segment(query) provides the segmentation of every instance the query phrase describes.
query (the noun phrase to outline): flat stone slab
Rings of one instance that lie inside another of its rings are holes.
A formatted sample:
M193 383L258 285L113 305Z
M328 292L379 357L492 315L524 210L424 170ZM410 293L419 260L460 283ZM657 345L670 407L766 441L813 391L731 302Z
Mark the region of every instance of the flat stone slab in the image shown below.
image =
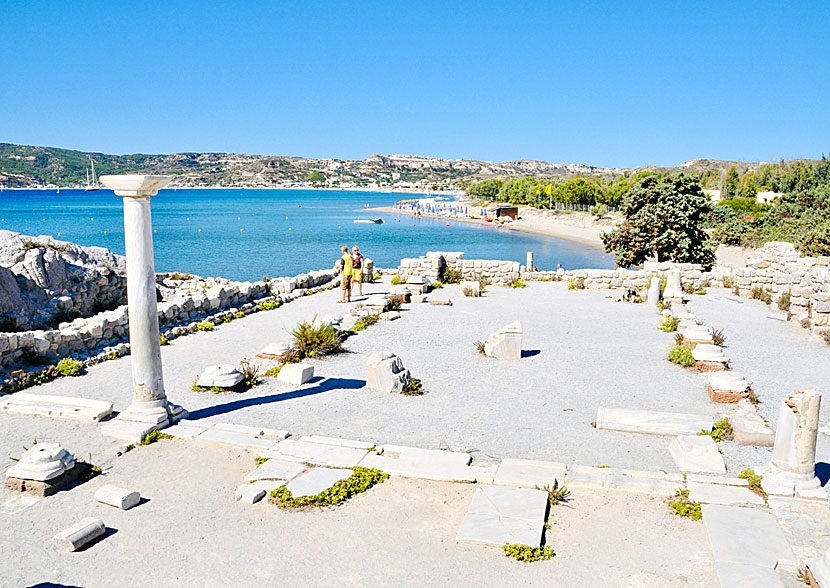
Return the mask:
M702 429L712 430L714 420L711 416L638 410L598 407L596 429L602 429L656 435L694 435Z
M0 399L0 412L6 412L19 414L36 415L75 420L90 421L99 421L112 414L114 405L108 402L71 397L43 395L23 392L19 392Z
M272 439L266 439L252 436L247 434L220 430L211 428L199 435L196 440L201 441L205 441L242 447L250 449L263 450L269 449L277 443Z
M745 487L717 484L706 484L690 482L686 485L690 492L689 497L690 501L709 504L732 505L748 504L761 506L765 505L765 501L761 497Z
M349 447L359 449L368 449L375 446L375 444L363 441L359 441L317 435L301 436L298 440L329 445L334 445L344 447ZM381 446L376 448L380 450Z
M224 431L238 433L254 437L277 440L285 439L290 435L287 431L253 426L223 423L215 423L210 428L220 431Z
M301 440L287 439L275 445L265 453L265 457L272 457L285 460L299 462L306 462L326 466L344 468L351 468L357 466L369 451L362 449L317 443Z
M164 432L178 438L193 440L206 431L209 427L198 426L190 424L183 420L176 425L166 428Z
M290 480L299 475L307 469L305 465L295 461L290 461L274 457L272 457L258 466L256 469L246 475L244 479L247 482L254 482L262 480Z
M237 487L234 497L236 501L240 501L249 504L254 504L263 498L267 491L260 486L255 486L251 484L244 484Z
M737 414L729 417L733 430L733 442L739 445L752 446L773 447L775 438L775 433L763 420L757 413L751 413L747 412Z
M716 563L716 569L721 587L736 588L784 588L779 575L775 570L757 566L741 564L723 563Z
M564 482L567 467L564 463L518 459L505 459L500 462L492 483L499 485L534 488L548 485L552 486L558 481L561 486Z
M442 481L466 482L471 483L475 481L476 472L468 467L471 461L471 456L465 453L431 450L392 445L384 445L382 456L370 451L360 463L360 467L376 468L393 475Z
M158 429L157 425L133 421L129 421L116 418L104 423L101 427L101 434L106 436L136 444L140 443L144 436L154 430Z
M779 562L786 567L794 567L796 562L795 556L773 514L767 511L751 508L708 504L702 505L703 519L716 564L740 564L775 569Z
M351 469L319 468L313 468L284 485L291 493L294 498L316 495L331 487L339 481L350 477L353 473Z
M31 496L27 494L19 493L5 493L0 496L0 515L14 515L37 503L41 500L39 497Z
M546 492L534 489L499 486L481 485L477 489L469 508L456 537L457 541L473 542L501 546L505 543L516 543L538 547L541 543L545 517L547 510L548 497Z
M709 435L680 435L669 443L669 451L679 469L685 472L708 473L726 473L725 463L714 440Z

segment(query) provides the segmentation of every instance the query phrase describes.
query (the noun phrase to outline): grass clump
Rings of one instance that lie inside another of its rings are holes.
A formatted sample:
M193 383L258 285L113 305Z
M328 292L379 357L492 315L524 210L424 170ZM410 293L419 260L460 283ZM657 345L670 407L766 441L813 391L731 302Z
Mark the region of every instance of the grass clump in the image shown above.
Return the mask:
M379 272L374 272L371 277L371 281L373 282L377 282L378 281L382 278L382 274Z
M240 371L243 375L243 379L242 383L247 389L259 383L259 367L255 364L251 363L246 357L240 363Z
M162 439L173 439L173 436L156 429L143 436L140 445L149 445L154 443Z
M356 332L365 330L368 327L376 323L380 320L380 315L377 313L372 313L357 321L353 327L352 327L351 331Z
M441 276L440 281L446 284L459 284L463 278L461 271L449 268L445 268Z
M504 542L503 549L505 556L515 559L520 562L529 563L542 560L549 560L556 554L551 547L546 545L541 547L533 547L521 544L511 544Z
M432 288L436 289L440 289L444 287L443 282L439 281L436 281L431 284Z
M485 347L485 343L481 341L475 341L474 345L476 348L477 352L481 354L482 356L486 356Z
M714 427L710 432L703 429L697 435L707 436L711 436L715 442L721 442L727 440L731 440L733 436L733 431L732 426L727 417L724 418L714 423Z
M316 314L311 322L304 321L297 326L292 332L294 339L293 349L297 351L299 359L320 357L338 353L343 351L341 334L331 325L316 324Z
M376 469L355 467L351 476L336 483L331 487L316 495L294 498L289 490L283 486L274 490L271 494L271 500L282 508L302 508L316 506L336 506L342 503L352 496L366 491L376 484L388 479L388 474Z
M785 293L780 295L777 301L777 305L780 310L785 311L789 310L791 301L791 297L790 293Z
M572 279L568 283L568 290L578 290L585 289L585 279L582 277L577 277Z
M107 354L106 359L109 360L114 360L118 358L119 356L117 352L114 351Z
M478 297L479 295L479 291L474 288L470 286L466 286L462 291L462 294L466 297Z
M711 327L711 333L714 344L720 346L724 345L726 338L723 329L717 330Z
M661 318L658 324L658 328L666 332L675 332L679 324L678 319L673 315L669 315Z
M414 378L410 378L404 385L401 392L402 395L411 396L415 396L422 395L423 393L421 380Z
M246 317L246 316L245 312L241 311L238 311L233 315L234 319L241 319Z
M695 360L693 356L692 351L688 346L675 344L667 351L667 359L673 363L675 363L683 367L693 367L695 364Z
M400 274L396 274L392 276L390 283L392 285L399 285L404 283L404 281L401 275Z
M512 288L524 288L526 287L526 283L522 278L518 277L512 280L509 285Z
M271 458L261 456L257 456L254 458L257 466L259 466L268 461Z
M678 489L673 498L670 498L668 504L675 514L682 517L688 517L699 521L702 517L701 507L700 503L689 501L689 490L682 489Z
M184 281L188 281L193 279L192 275L188 273L184 273L174 272L168 278L172 280Z
M548 495L549 505L554 506L562 502L568 502L570 493L564 484L560 486L557 479L555 480L553 485L536 486L536 489L545 491Z
M160 335L159 340L159 341L160 346L165 346L170 345L170 343L168 339L165 335Z
M766 289L759 286L754 286L751 291L751 298L759 300L763 302L768 305L772 303L772 297L770 293Z
M70 358L64 358L59 361L56 367L58 372L63 375L66 376L76 377L81 375L82 371L82 365L74 359Z
M394 295L389 297L389 311L396 311L400 310L401 306L405 301L405 297L398 295Z
M749 489L762 497L766 497L766 493L761 486L763 476L756 474L752 468L745 468L739 473L738 478L747 480Z
M284 364L280 364L271 368L264 372L263 376L268 377L277 377L280 371Z
M697 288L699 289L695 289L693 293L696 295L705 295L707 294L707 290L704 288Z
M725 275L724 275L722 279L723 287L729 289L735 286L735 281L731 276Z
M213 330L214 329L214 325L212 322L206 321L205 322L201 322L196 325L198 331L208 332Z
M257 304L257 308L261 311L268 311L276 309L281 305L279 301L271 299L261 301Z
M82 460L76 460L75 466L81 468L82 473L82 479L86 481L90 480L102 474L102 468L93 464L91 453L88 461Z

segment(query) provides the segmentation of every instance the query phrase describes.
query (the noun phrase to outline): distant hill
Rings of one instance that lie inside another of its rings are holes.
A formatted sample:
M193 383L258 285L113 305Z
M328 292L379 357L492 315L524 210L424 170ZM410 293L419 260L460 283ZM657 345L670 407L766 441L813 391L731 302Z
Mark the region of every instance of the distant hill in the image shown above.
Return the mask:
M581 164L561 164L530 160L507 161L498 163L472 160L456 160L410 155L373 155L364 160L314 159L284 156L272 156L220 153L179 153L168 155L139 154L113 155L48 147L28 146L0 143L0 186L8 187L77 186L85 185L90 158L94 159L97 175L140 172L173 175L171 186L220 186L254 187L314 185L346 188L359 186L398 187L422 187L429 185L445 188L457 186L461 183L494 178L511 178L528 176L547 178L583 175L615 176L659 169L676 169L680 171L727 171L733 164L741 171L758 167L760 163L751 163L697 159L673 168L659 168L652 166L635 169L600 168Z

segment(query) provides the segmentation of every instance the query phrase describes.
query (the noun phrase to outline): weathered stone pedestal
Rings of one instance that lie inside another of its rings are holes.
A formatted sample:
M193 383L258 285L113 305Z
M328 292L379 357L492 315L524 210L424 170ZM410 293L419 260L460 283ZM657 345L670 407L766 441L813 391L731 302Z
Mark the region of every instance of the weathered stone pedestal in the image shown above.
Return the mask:
M522 341L523 332L520 321L515 321L492 334L488 337L485 343L485 355L496 359L513 360L521 359Z
M712 344L698 344L692 350L692 354L695 361L695 366L699 372L704 373L726 370L728 367L729 358L723 352L722 348Z
M19 462L7 470L6 488L14 491L23 492L34 496L45 497L55 493L67 485L79 479L81 475L89 471L89 465L76 464L72 455L57 443L40 443L23 453Z
M815 474L815 457L821 396L816 391L799 391L786 397L781 404L771 463L763 474L762 487L769 494L827 499L827 494Z
M125 239L130 343L133 378L133 400L130 406L102 428L102 434L137 443L150 431L168 426L187 415L182 408L168 403L164 388L160 350L150 206L150 200L171 178L166 176L142 175L101 176L101 183L123 197L124 207Z
M749 396L750 389L750 385L743 375L735 372L721 371L717 371L709 376L707 390L710 400L717 403L736 404L741 400Z
M663 299L671 301L672 300L682 301L683 295L680 271L678 270L675 270L667 272L667 281L666 286L663 291Z
M401 393L405 385L410 378L410 374L409 370L405 369L399 357L390 352L381 352L370 355L367 361L367 387L385 392L396 393Z

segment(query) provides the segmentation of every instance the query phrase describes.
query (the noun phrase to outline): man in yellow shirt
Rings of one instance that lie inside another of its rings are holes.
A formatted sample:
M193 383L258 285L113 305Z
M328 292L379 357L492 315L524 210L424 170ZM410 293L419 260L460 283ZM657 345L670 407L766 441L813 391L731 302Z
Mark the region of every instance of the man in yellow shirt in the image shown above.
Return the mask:
M353 259L348 250L348 246L344 245L341 249L342 253L342 257L338 260L337 265L339 266L341 274L341 298L340 303L350 302L351 294L351 282L353 274Z

